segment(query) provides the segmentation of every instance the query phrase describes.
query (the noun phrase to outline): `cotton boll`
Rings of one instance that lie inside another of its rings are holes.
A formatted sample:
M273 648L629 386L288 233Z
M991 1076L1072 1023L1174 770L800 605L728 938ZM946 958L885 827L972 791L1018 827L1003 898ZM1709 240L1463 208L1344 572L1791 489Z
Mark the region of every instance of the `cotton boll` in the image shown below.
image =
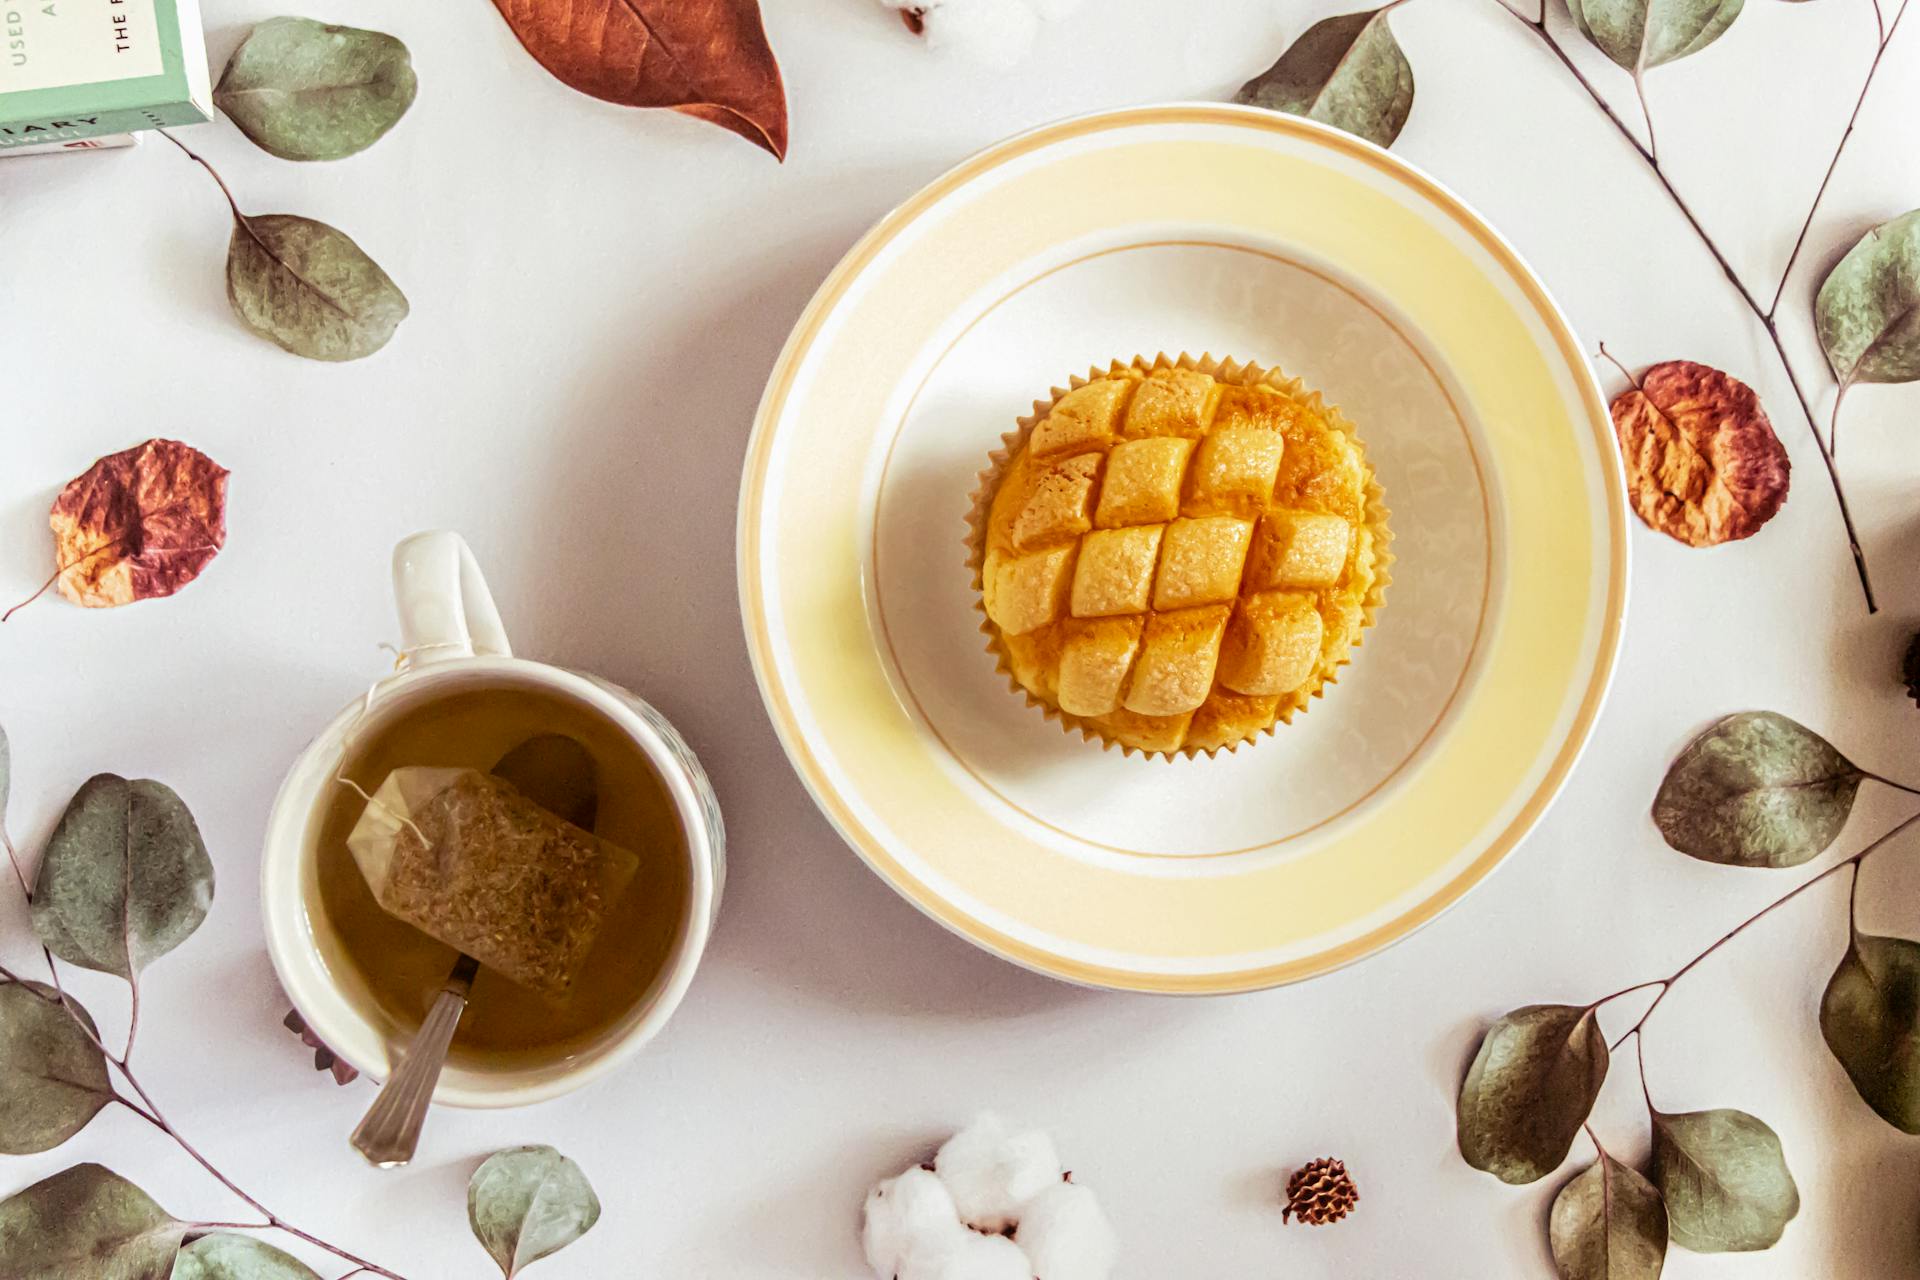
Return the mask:
M997 1234L1017 1222L1022 1206L1061 1178L1061 1166L1050 1136L1038 1130L1012 1134L998 1116L987 1113L949 1140L939 1151L935 1160L936 1172L951 1194L963 1221L978 1231Z
M916 1246L929 1247L963 1237L966 1233L948 1189L932 1171L917 1166L876 1185L866 1198L862 1234L863 1251L876 1275L890 1278L899 1270L904 1259Z
M1082 6L1085 0L1028 0L1029 4L1043 21L1052 21L1068 16Z
M952 49L958 56L991 69L1006 70L1020 63L1033 48L1040 22L1028 0L946 0L934 6L911 6L924 9L920 20L930 47Z
M898 1280L1033 1280L1033 1270L1025 1252L1004 1236L962 1231L958 1237L950 1237L910 1250L899 1267Z
M1117 1259L1118 1243L1112 1227L1092 1190L1076 1183L1061 1181L1050 1186L1025 1206L1013 1240L1026 1255L1037 1280L1108 1280Z

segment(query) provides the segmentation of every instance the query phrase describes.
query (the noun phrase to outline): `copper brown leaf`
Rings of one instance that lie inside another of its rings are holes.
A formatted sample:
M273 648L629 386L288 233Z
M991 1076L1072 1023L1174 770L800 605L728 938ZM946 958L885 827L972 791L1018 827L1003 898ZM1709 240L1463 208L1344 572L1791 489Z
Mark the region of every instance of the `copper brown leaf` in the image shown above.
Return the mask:
M521 43L542 66L567 85L597 98L634 107L671 108L730 130L783 159L787 146L787 111L779 66L765 36L757 0L493 0Z
M1750 537L1778 512L1789 492L1790 462L1752 388L1721 371L1690 361L1668 361L1648 368L1638 384L1613 401L1611 413L1625 465L1630 501L1645 524L1690 546L1707 546Z
M86 607L109 607L172 594L193 580L222 548L225 534L225 503L228 472L200 451L177 441L156 439L101 459L65 486L52 505L50 524L56 540L57 585L61 595Z

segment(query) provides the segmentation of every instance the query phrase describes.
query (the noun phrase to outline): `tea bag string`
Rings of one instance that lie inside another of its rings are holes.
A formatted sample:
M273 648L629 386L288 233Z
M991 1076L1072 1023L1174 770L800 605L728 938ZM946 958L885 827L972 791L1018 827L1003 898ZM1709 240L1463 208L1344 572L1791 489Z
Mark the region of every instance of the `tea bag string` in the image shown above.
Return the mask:
M369 685L363 699L361 711L343 735L339 763L333 781L353 792L369 805L412 832L424 847L431 848L431 841L409 816L393 809L346 775L346 765L354 736L361 724L371 713L381 682L375 681ZM377 647L394 654L393 674L399 674L409 669L415 656L421 653L449 648L464 649L464 645L457 642L437 642L413 646L404 650L386 642L381 642Z

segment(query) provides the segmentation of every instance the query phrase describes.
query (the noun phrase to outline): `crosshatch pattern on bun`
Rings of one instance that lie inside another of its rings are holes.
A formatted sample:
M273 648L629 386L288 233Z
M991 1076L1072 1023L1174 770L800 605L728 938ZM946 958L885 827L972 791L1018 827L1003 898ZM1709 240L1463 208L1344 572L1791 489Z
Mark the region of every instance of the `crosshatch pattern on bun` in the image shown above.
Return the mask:
M1382 603L1392 559L1384 498L1352 424L1303 384L1257 364L1163 354L1091 371L1034 408L991 456L968 517L969 562L988 645L1017 694L1087 740L1166 757L1231 750L1299 714L1333 682Z

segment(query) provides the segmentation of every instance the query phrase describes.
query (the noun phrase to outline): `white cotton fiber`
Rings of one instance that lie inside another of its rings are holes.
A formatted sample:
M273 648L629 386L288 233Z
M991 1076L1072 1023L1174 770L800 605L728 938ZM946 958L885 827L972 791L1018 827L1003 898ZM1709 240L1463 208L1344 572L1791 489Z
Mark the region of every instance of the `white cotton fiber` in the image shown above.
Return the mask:
M863 1251L876 1276L892 1277L916 1245L930 1247L965 1235L956 1206L945 1186L932 1171L916 1166L875 1186L866 1199L862 1235Z
M950 49L963 58L987 68L1001 70L1011 68L1026 58L1036 39L1040 21L1027 0L948 0L926 9L921 18L929 47Z
M986 1112L942 1146L935 1158L936 1171L952 1197L963 1222L981 1232L999 1233L1016 1224L1023 1206L1062 1178L1062 1169L1050 1136L1039 1130L1011 1134L1000 1117Z
M1037 1280L1108 1280L1117 1259L1118 1243L1112 1227L1092 1190L1075 1183L1060 1181L1047 1188L1024 1207L1014 1240L1025 1254Z
M1068 16L1082 6L1085 0L1027 0L1042 21L1052 21Z
M1002 1236L981 1234L963 1230L958 1237L950 1237L910 1250L900 1265L897 1280L1033 1280L1033 1272L1027 1256L1014 1242Z

